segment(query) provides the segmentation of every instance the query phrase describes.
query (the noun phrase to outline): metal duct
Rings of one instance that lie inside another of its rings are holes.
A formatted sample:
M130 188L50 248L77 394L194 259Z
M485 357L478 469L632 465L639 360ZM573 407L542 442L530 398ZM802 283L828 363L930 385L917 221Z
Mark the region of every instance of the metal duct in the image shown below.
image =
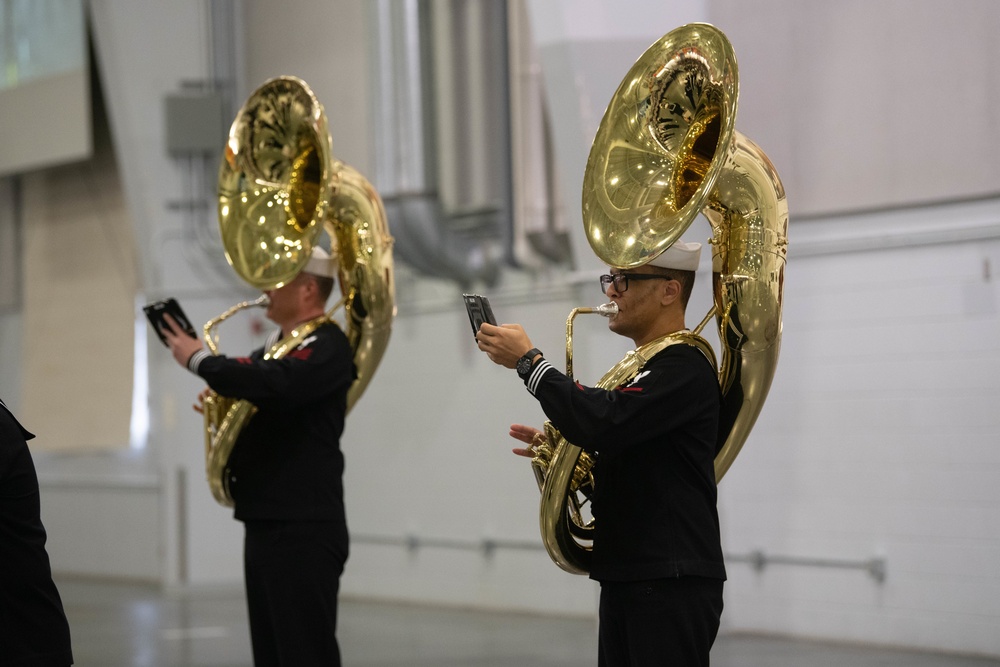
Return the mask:
M532 38L530 22L523 0L509 0L511 91L512 174L514 215L513 220L513 251L518 263L539 265L566 262L571 256L565 212L559 205L560 197L557 178L553 170L555 160L551 129L548 122L549 115L545 99L540 58Z
M511 256L510 137L508 117L505 3L464 0L431 3L414 0L379 0L375 5L377 114L375 183L385 202L398 258L424 274L453 280L464 286L479 282L494 286L499 277L501 263Z

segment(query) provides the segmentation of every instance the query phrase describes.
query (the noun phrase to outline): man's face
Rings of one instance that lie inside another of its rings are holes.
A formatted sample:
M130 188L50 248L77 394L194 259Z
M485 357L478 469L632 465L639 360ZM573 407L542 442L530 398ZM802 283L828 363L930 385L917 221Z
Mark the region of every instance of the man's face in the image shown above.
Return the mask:
M304 289L308 276L301 274L285 285L279 288L265 291L270 300L266 313L267 318L274 322L280 324L296 320L302 307Z
M662 280L629 280L626 287L623 283L620 291L615 282L621 282L620 278L609 286L606 293L609 298L618 305L618 313L609 318L609 329L622 336L633 339L641 338L647 328L652 324L658 310L658 301L654 298L662 286ZM610 272L612 276L621 275L626 276L632 273L649 273L646 271L611 268Z

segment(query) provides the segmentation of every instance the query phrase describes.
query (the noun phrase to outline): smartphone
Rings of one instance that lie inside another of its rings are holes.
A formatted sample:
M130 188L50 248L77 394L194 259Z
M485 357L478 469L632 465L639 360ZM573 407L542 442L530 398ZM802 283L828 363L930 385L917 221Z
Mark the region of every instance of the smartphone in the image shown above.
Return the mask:
M489 302L487 298L483 296L475 294L463 294L465 304L471 323L474 335L478 333L480 326L483 322L487 322L493 325L497 324Z
M174 298L150 303L143 308L147 318L162 342L166 346L167 342L163 332L165 325L164 315L169 314L185 333L192 337L197 337L195 331L188 318Z

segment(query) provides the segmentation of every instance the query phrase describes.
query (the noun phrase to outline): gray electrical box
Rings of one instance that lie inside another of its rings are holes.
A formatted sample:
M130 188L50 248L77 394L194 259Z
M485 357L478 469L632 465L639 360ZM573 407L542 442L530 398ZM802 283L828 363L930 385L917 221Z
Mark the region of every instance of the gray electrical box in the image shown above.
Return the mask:
M220 93L191 93L173 94L165 96L166 142L167 151L173 155L186 155L194 153L220 153L223 149L227 133L223 119L223 100Z

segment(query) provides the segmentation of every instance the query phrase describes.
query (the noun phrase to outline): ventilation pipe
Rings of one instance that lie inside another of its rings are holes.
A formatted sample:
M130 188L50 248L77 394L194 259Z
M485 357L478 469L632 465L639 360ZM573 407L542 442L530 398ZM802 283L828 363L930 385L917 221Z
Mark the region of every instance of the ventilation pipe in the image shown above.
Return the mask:
M374 7L376 26L376 163L374 180L386 206L397 257L424 275L449 279L465 287L479 282L491 286L498 282L502 262L510 260L510 139L508 117L505 14L502 3L461 0L445 3L427 3L416 0L379 0Z

